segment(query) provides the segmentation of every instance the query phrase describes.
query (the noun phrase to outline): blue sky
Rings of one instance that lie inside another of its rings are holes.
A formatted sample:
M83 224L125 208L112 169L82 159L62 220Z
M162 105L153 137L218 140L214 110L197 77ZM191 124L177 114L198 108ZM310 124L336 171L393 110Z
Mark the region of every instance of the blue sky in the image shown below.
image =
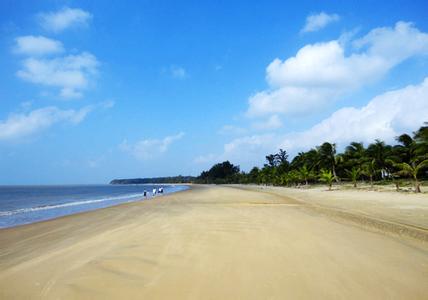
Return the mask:
M399 132L416 130L428 118L428 22L426 1L325 1L302 1L291 3L284 1L90 1L5 1L0 3L0 184L101 183L117 178L165 176L183 174L197 175L213 163L228 159L245 169L263 163L264 155L283 147L292 155L326 141L336 142L339 148L354 140L368 143L378 137L390 142Z

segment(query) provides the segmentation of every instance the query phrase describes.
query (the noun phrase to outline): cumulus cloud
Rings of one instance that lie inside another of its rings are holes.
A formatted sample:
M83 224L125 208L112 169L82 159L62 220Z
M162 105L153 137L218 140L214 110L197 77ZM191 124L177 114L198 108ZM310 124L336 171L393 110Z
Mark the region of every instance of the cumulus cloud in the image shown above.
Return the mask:
M394 28L387 27L374 29L365 36L352 42L354 47L349 55L345 54L344 45L338 40L308 45L300 49L295 56L283 61L277 58L268 65L266 72L266 78L271 89L257 93L249 98L248 116L253 117L275 114L294 114L316 110L328 101L335 101L339 97L363 86L377 81L394 67L410 57L428 54L428 34L421 32L411 23L397 22Z
M155 157L161 154L166 152L173 143L183 138L184 134L185 133L181 132L175 135L167 136L162 139L147 139L139 141L134 144L130 144L125 140L120 146L121 149L131 154L136 158L140 160L147 160Z
M281 127L282 127L282 123L280 119L277 115L273 115L268 118L268 119L264 121L254 122L253 124L253 128L260 130L268 130L277 129Z
M301 32L314 32L319 30L325 27L329 24L335 22L336 22L340 19L339 15L335 14L328 14L324 12L321 12L317 14L312 14L307 17L306 20L305 26L302 28Z
M22 36L15 39L16 44L14 48L14 53L21 54L31 56L38 56L51 54L55 54L63 52L64 50L62 43L59 41L51 39L41 36L34 36L31 35L27 36Z
M325 141L329 141L343 145L352 141L360 141L368 143L373 141L378 138L387 141L392 142L395 137L404 132L411 132L423 124L428 118L428 76L420 85L411 85L404 88L388 92L375 97L366 105L360 108L348 107L341 108L332 114L332 115L306 131L290 134L283 139L281 146L287 149L308 148Z
M22 69L17 72L17 76L27 81L37 84L48 86L56 87L60 89L60 95L65 98L75 98L80 97L82 92L88 85L90 77L94 75L97 71L98 62L95 56L87 52L76 55L70 55L62 57L58 57L50 59L46 58L36 58L32 57L25 59L22 63Z
M307 150L326 141L337 144L342 148L352 141L363 142L367 144L379 139L389 142L393 142L395 137L405 132L411 133L428 121L428 76L422 83L383 93L375 97L362 107L344 107L334 112L328 117L309 129L304 131L286 134L267 134L246 136L235 139L224 145L223 153L216 155L212 154L197 157L194 162L204 164L212 163L225 160L229 160L248 168L257 162L262 163L264 156L281 148L285 149L293 155L303 150Z
M259 92L249 98L249 107L246 114L250 117L264 117L271 114L297 115L312 111L317 108L331 97L337 96L340 92L337 90L322 88L307 88L290 86L277 89Z
M276 137L274 134L265 134L261 135L253 135L239 138L235 139L228 143L224 145L224 149L223 158L229 158L233 160L244 160L244 162L246 158L252 158L256 154L267 153L264 151L269 151L273 145L277 144Z
M14 113L9 115L7 119L4 120L0 120L0 141L14 140L30 136L46 129L57 123L66 122L73 124L77 124L81 122L91 110L92 108L88 106L78 110L62 110L53 106L33 110L27 113Z
M92 15L88 12L78 8L71 8L65 7L60 10L55 12L41 13L40 12L39 16L40 25L46 30L54 32L60 32L68 28L79 26L86 26L91 19L92 19Z
M255 162L262 162L265 155L273 151L277 150L278 142L278 136L274 134L257 134L253 135L236 138L224 145L224 148L222 154L215 154L211 153L206 155L201 155L195 158L193 162L200 165L207 167L211 166L214 163L223 162L221 161L229 160L235 164L241 165L242 169L247 169L254 166Z

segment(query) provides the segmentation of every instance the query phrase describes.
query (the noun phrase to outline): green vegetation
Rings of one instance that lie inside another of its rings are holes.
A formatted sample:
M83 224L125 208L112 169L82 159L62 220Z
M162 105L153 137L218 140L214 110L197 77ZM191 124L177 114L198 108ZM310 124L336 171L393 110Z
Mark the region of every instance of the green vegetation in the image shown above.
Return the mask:
M350 170L345 170L348 174L353 183L353 186L356 187L357 187L357 181L359 178L361 173L361 169L359 168L354 167L349 171Z
M144 178L122 179L115 179L110 182L110 184L146 184L155 183L159 184L166 183L190 183L195 181L197 177L189 176L184 176L178 175L180 176L166 177Z
M416 161L412 161L411 164L405 163L406 162L395 164L400 170L397 174L401 174L410 176L413 178L415 187L415 192L421 192L420 188L420 184L418 180L418 174L422 168L428 166L428 159L418 163Z
M332 188L332 184L334 179L336 178L330 170L328 170L322 169L319 176L320 180L328 184L329 190L333 189Z
M428 179L428 122L412 135L402 134L396 138L397 145L387 145L383 141L377 140L365 147L363 143L357 142L352 142L344 149L343 153L337 153L335 144L326 142L319 146L308 151L299 153L289 162L286 150L280 149L278 153L266 155L266 162L262 168L254 167L248 173L240 172L239 166L235 166L228 161L214 165L209 171L205 171L194 181L200 183L244 183L289 186L308 185L312 183L325 182L331 190L333 182L350 181L356 189L358 180L369 181L372 188L375 182L379 184L393 182L398 190L403 181L412 179L415 192L420 192L420 179Z
M211 183L220 184L231 183L239 181L238 175L240 170L238 166L235 166L228 161L214 165L210 170L202 172L198 179L198 183Z

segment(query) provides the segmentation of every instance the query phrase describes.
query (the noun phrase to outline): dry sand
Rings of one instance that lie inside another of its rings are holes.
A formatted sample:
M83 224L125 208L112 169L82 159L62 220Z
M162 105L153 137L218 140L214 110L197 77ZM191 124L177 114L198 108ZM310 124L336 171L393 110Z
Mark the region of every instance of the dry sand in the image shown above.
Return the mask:
M198 186L191 190L144 202L128 204L0 231L0 299L7 299L143 299L358 299L428 299L428 245L419 240L387 235L344 222L319 211L302 200L285 197L287 191L269 193L232 187Z
M333 217L342 217L343 221L350 221L354 223L374 229L373 226L379 225L381 231L388 231L384 233L396 233L424 240L428 243L428 194L424 193L417 194L413 192L396 192L393 186L386 186L384 190L379 191L367 190L368 186L364 187L352 188L348 185L344 185L336 186L331 192L324 186L312 186L296 188L289 188L266 186L246 185L244 186L236 185L236 187L248 190L253 190L291 198L297 201L302 205L309 206L318 211Z

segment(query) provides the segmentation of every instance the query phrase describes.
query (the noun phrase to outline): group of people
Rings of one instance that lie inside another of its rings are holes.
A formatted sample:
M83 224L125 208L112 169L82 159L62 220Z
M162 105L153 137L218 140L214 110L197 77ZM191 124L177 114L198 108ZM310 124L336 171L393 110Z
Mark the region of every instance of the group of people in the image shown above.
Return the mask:
M163 191L163 187L159 187L158 189L154 188L153 188L152 192L152 196L155 196L157 194L163 194L164 190ZM145 189L143 194L145 198L146 196L147 198L147 192Z

